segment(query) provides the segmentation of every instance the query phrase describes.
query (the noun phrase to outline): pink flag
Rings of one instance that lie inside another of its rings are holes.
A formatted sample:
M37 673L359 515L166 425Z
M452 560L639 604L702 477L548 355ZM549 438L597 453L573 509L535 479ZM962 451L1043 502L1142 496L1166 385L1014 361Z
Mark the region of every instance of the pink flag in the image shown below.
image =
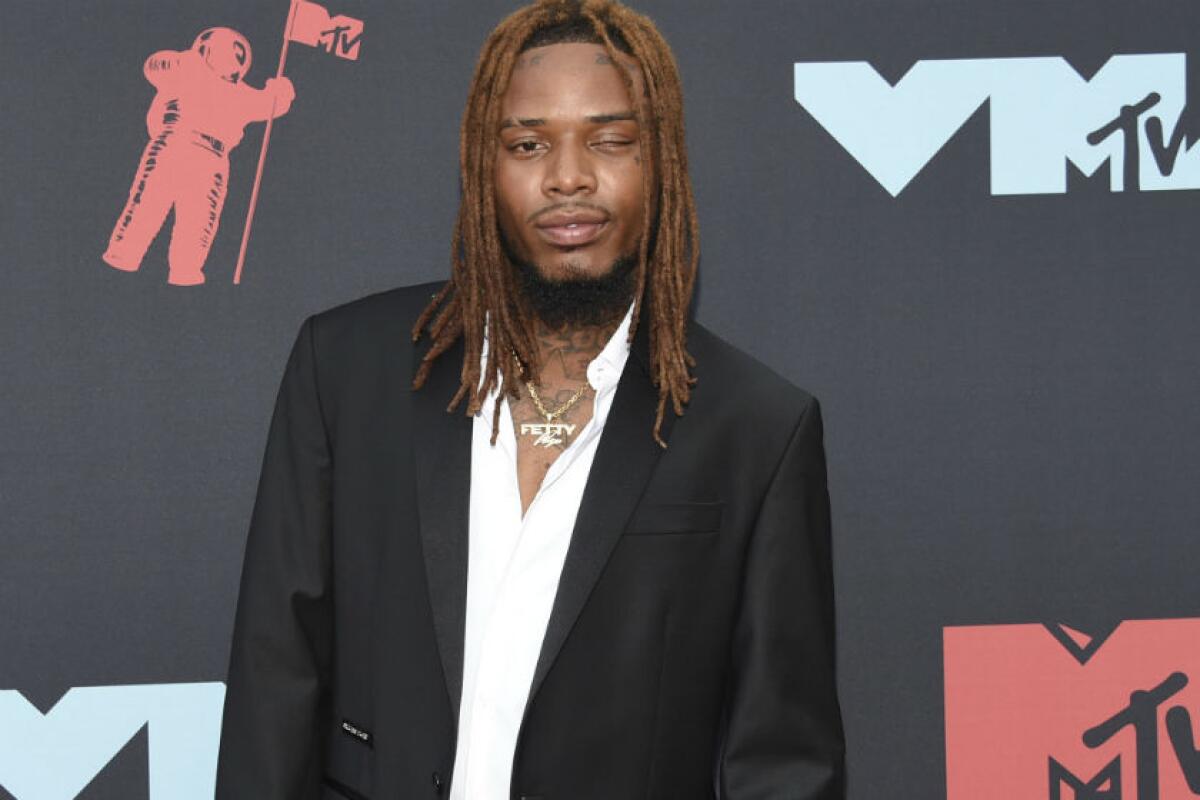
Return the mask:
M325 51L350 60L357 60L363 28L363 21L342 15L331 16L323 5L305 0L295 0L295 9L289 37L293 41L314 47L323 47Z

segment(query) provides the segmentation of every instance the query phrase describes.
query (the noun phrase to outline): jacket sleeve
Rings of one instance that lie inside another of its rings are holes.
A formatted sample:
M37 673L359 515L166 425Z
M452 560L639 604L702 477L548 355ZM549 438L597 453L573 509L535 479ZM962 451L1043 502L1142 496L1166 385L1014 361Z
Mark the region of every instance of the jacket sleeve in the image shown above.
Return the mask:
M766 492L748 543L739 610L733 633L730 680L725 709L726 726L717 767L718 799L723 800L839 800L845 797L844 740L835 676L835 650L830 513L820 407L813 397L803 411Z
M270 425L245 552L235 619L223 715L216 785L216 800L316 800L322 771L321 721L327 718L332 624L330 565L331 493L331 450L322 417L315 370L314 319L310 316L301 326L285 368Z

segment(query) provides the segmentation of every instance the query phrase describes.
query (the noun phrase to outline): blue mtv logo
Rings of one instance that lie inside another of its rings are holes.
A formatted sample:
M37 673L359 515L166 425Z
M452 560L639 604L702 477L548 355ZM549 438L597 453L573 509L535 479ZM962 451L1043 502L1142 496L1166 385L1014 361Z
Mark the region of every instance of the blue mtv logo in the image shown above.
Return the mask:
M795 63L794 97L893 197L899 194L986 101L990 109L991 193L997 195L1066 193L1068 161L1088 177L1108 163L1111 191L1200 189L1200 148L1193 147L1200 130L1189 134L1184 123L1187 84L1185 53L1113 56L1088 80L1061 57L920 60L893 86L866 62Z
M225 685L218 683L158 684L72 688L44 715L17 690L0 691L0 784L18 800L69 800L76 797L143 726L148 726L149 792L150 800L211 800L215 790L215 777Z

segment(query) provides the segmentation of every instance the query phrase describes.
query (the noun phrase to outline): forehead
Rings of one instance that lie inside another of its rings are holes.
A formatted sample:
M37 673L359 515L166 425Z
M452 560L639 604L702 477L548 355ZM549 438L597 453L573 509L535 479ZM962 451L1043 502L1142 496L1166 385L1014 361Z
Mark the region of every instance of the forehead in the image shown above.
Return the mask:
M545 118L582 116L632 109L623 80L602 45L589 43L561 43L529 49L518 57L502 105L502 115ZM622 67L631 71L635 87L640 86L640 72L632 58L618 51Z

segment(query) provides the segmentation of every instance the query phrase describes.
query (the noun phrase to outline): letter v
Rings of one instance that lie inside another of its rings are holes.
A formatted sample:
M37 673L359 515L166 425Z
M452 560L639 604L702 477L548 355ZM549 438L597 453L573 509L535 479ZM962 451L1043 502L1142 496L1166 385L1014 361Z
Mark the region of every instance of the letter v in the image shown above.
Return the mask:
M867 62L837 62L795 63L794 68L794 98L892 195L896 197L989 97L995 66L992 59L918 61L893 87Z

